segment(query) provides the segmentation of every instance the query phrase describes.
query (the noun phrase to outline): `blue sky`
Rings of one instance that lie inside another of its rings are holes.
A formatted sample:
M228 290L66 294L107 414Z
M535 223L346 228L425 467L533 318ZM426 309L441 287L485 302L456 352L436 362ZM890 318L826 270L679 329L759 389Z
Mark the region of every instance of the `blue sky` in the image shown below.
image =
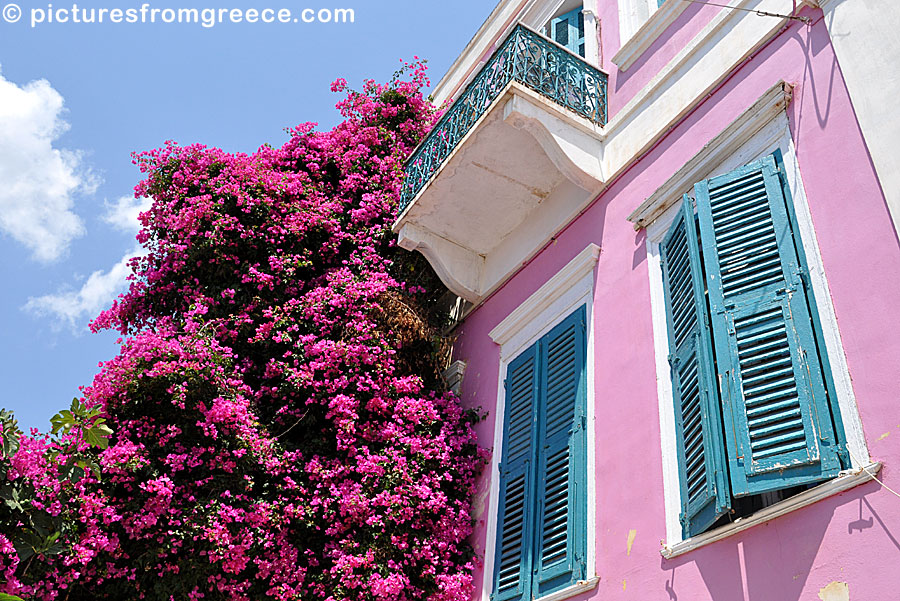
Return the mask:
M457 0L451 4L405 0L347 0L320 2L301 0L202 3L172 0L149 3L149 8L289 8L295 16L306 8L353 8L355 23L223 23L208 27L192 24L154 23L48 23L48 2L15 0L22 17L17 23L0 20L0 264L0 327L2 396L0 406L15 410L21 426L47 429L49 417L68 405L80 385L90 384L99 362L115 355L115 333L89 334L86 324L124 289L124 260L135 252L136 214L139 209L131 191L140 178L129 153L158 147L171 138L183 144L197 142L231 151L253 152L263 143L279 145L286 139L284 128L315 120L324 129L336 124L338 96L330 92L329 83L340 76L358 88L365 77L385 82L398 67L400 59L427 58L433 83L439 79L493 8L494 0ZM78 1L78 8L139 8L143 2L108 2ZM0 0L3 18L15 18L16 11ZM54 0L52 10L71 10L72 4ZM30 26L43 14L45 22Z

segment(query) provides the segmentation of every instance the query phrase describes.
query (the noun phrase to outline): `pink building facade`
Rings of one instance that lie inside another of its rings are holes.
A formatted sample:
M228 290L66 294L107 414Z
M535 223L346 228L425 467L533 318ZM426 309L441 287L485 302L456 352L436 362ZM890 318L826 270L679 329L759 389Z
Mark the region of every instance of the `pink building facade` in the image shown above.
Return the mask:
M478 437L493 457L480 482L473 542L482 563L476 575L476 599L861 600L900 599L900 359L900 252L896 224L894 124L873 99L897 97L897 77L859 77L858 69L895 68L900 51L888 25L900 19L888 2L876 16L864 1L728 0L730 8L676 0L503 0L436 89L436 97L457 102L410 163L403 210L395 226L402 246L423 252L460 301L453 369L464 403L484 410Z

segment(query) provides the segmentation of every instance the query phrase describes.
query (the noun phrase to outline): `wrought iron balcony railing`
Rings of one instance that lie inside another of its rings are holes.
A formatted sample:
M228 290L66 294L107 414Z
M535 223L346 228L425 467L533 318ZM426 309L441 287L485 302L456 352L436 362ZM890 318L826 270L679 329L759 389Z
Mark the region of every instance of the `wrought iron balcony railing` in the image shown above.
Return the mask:
M404 210L449 156L457 145L512 80L516 81L583 117L601 125L605 125L607 114L607 75L568 50L526 27L519 24L452 105L406 162L404 184L401 194L399 213Z

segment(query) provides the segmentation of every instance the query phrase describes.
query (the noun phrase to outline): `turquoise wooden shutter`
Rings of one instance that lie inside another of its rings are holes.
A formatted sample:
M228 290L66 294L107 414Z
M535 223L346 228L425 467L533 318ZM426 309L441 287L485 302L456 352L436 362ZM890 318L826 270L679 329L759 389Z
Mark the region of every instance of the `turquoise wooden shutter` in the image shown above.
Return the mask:
M504 420L504 446L500 471L500 490L498 514L498 528L494 591L495 601L530 599L533 544L534 480L534 460L538 389L538 353L536 343L508 365L506 383L506 402Z
M550 27L550 34L553 40L577 54L583 57L585 56L585 38L584 17L581 7L551 20Z
M677 449L682 507L680 519L685 537L702 532L732 507L727 481L727 466L721 430L722 419L716 392L715 373L701 261L691 200L685 196L682 208L660 246L668 327L669 357L675 409Z
M733 496L755 494L810 483L838 475L840 465L825 384L817 350L813 325L802 283L802 275L775 160L770 156L730 173L695 184L718 372L721 383L723 417Z
M558 590L585 578L586 527L585 418L586 385L585 376L585 308L582 307L550 331L540 342L541 389L541 408L538 427L540 445L538 449L538 500L535 569L537 584L536 597Z
M666 0L658 0L657 5L659 7L661 7L663 5Z

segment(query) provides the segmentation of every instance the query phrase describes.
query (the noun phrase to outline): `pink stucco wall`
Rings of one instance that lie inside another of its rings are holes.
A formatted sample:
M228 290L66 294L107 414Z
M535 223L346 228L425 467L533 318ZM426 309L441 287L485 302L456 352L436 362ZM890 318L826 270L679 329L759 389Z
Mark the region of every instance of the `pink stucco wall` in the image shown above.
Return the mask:
M900 499L871 482L666 562L659 552L665 529L657 390L645 234L635 231L625 217L690 157L780 79L797 84L787 113L871 457L884 462L882 477L887 484L900 491L900 269L900 248L819 11L810 13L817 20L810 29L798 22L775 38L597 199L594 205L462 324L455 355L469 362L463 386L464 402L490 410L496 401L500 352L487 333L591 241L603 248L596 271L594 307L596 442L596 561L599 587L577 599L816 601L821 588L833 581L847 582L852 601L900 600ZM642 59L648 71L610 88L611 105L621 106L658 68L655 58ZM481 481L481 520L473 541L483 555L486 533L489 482ZM478 428L483 446L491 446L495 425L491 414ZM632 528L637 532L629 555L626 551L627 535Z

